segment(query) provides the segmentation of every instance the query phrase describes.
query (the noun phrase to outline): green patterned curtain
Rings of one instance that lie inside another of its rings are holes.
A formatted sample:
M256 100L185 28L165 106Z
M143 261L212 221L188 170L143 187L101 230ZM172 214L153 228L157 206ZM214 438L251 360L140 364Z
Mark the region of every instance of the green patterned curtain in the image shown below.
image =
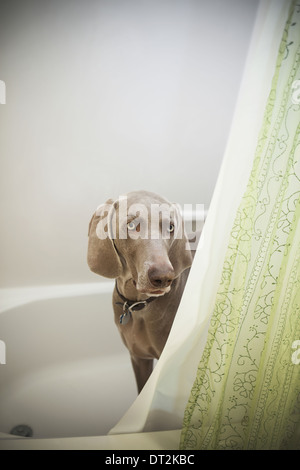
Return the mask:
M239 207L231 233L206 344L185 411L181 440L181 449L300 449L299 426L300 422L300 224L300 0L291 3L288 18L283 33L272 83L248 185Z

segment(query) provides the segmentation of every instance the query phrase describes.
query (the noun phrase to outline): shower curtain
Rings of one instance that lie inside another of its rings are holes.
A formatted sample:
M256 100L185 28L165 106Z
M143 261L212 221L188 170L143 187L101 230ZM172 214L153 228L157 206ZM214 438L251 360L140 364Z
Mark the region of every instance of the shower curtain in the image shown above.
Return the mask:
M168 341L163 353L142 393L111 433L174 429L181 429L180 449L300 449L300 5L299 1L261 1L229 140L208 216L184 294Z

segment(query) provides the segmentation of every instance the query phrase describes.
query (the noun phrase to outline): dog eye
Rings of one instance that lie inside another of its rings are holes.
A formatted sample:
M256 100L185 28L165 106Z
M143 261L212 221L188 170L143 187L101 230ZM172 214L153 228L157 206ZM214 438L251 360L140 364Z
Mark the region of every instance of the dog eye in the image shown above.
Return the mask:
M127 226L128 230L131 231L135 230L136 228L136 226L134 222L132 221L128 223Z
M167 229L168 232L170 233L174 232L175 227L174 223L170 223L169 227Z

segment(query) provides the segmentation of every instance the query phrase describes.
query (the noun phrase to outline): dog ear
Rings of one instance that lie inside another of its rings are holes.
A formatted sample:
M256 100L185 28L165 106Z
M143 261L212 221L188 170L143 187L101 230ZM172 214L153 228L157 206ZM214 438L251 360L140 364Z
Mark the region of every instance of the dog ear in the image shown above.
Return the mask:
M169 258L172 265L177 276L186 269L192 265L193 257L191 249L190 249L188 240L184 232L182 238L175 239L170 249L169 254Z
M93 215L89 225L89 235L87 259L89 268L95 273L108 278L117 278L122 272L122 265L111 235L111 227L110 227L113 211L114 211L113 200L109 199L106 203L99 206Z
M178 275L186 269L192 265L193 258L193 254L190 247L188 238L186 234L184 224L184 220L182 216L180 206L174 202L172 205L175 209L176 219L176 226L174 236L174 240L170 248L169 254L169 258L173 267L175 271L176 275Z

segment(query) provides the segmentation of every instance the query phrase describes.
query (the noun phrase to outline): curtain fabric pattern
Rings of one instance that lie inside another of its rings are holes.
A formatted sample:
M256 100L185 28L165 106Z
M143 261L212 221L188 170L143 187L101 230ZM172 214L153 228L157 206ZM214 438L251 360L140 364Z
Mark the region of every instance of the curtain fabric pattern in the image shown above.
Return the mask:
M251 175L232 228L206 344L185 411L181 440L181 449L273 449L300 448L300 437L295 438L296 429L300 422L300 366L297 353L300 347L300 118L300 1L292 1L290 7L279 50L275 71L253 162Z

